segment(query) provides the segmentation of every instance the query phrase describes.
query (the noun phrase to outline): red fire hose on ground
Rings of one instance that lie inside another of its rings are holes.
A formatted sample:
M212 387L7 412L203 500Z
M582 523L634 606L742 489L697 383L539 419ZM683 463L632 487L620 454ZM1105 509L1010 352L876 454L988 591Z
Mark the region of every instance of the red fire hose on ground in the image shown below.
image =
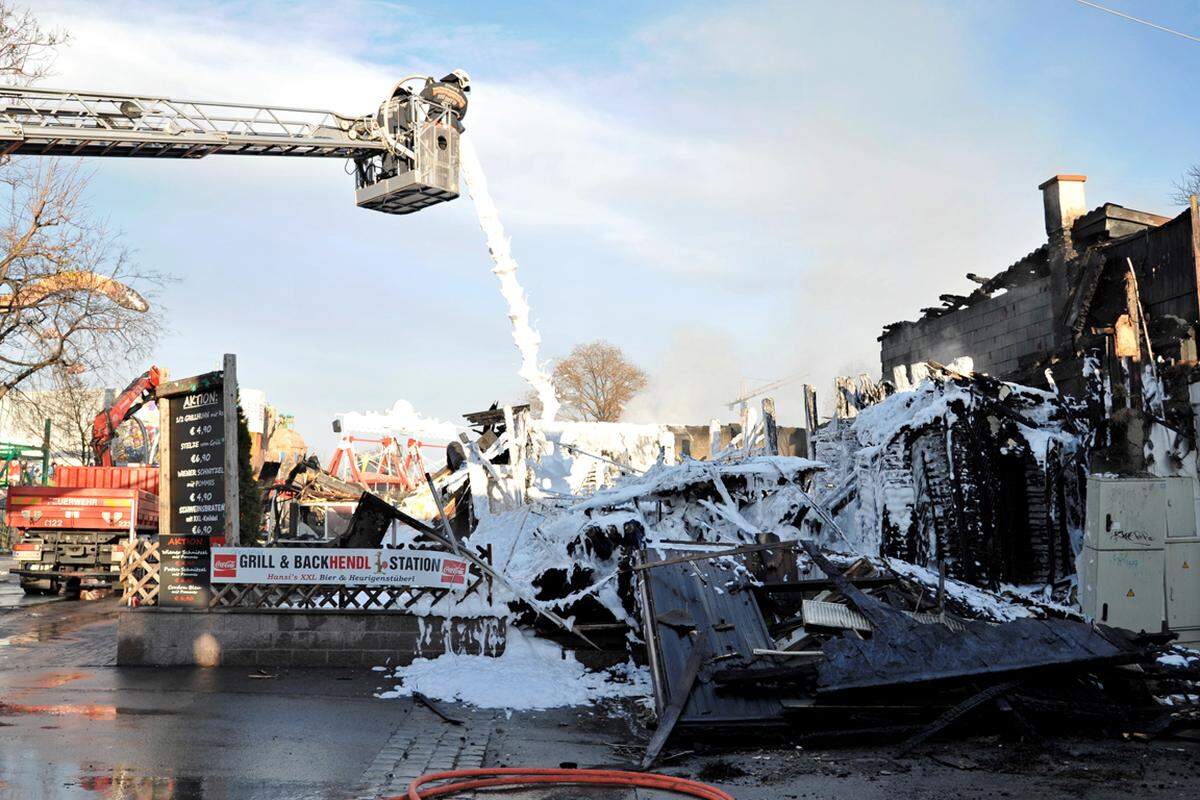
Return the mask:
M502 787L535 787L539 785L577 785L644 788L660 790L705 800L736 800L730 794L711 786L687 779L659 774L595 769L510 768L484 768L431 773L418 777L411 782L404 797L393 797L386 800L426 800L430 798L452 795L475 789ZM440 784L423 788L432 783Z

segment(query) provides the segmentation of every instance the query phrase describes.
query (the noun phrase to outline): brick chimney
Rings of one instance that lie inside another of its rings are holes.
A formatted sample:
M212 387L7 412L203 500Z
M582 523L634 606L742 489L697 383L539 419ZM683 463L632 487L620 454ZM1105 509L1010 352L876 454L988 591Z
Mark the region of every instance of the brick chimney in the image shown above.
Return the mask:
M1051 248L1062 257L1069 258L1074 255L1071 237L1071 227L1075 221L1087 211L1084 186L1087 176L1070 174L1059 174L1042 183L1039 187L1043 194L1045 226Z

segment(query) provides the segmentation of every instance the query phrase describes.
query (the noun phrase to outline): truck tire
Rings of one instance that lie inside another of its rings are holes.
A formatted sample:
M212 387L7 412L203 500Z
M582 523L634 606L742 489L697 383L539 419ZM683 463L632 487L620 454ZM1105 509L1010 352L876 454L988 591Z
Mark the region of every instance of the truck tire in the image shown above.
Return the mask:
M26 595L34 595L57 594L57 587L51 579L33 579L21 578L20 583L21 587Z

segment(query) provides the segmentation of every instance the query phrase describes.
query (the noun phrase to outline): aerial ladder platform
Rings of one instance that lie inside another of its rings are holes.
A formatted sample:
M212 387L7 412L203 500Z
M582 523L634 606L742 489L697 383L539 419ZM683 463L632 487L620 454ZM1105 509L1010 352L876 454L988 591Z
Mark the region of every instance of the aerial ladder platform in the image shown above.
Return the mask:
M470 86L467 74L458 69L440 80L417 75L402 79L374 113L351 117L330 111L292 107L174 99L163 96L8 86L0 87L0 155L22 155L198 159L213 155L267 156L350 159L353 163L357 206L394 214L408 214L459 196L459 139Z

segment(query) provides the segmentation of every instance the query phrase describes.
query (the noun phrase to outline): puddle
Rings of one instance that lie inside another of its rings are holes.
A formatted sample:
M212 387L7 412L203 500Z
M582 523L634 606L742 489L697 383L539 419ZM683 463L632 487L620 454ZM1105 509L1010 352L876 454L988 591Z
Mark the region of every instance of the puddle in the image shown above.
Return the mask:
M25 715L68 716L81 716L94 720L107 720L116 719L118 712L116 706L95 704L47 704L43 705L23 704L16 704L0 702L0 716Z
M129 707L119 707L101 704L33 704L11 703L0 701L0 717L18 715L75 716L81 716L95 720L109 720L124 716L134 717L145 716L165 716L178 715L180 711L163 709L149 709Z
M115 719L119 710L114 706L98 704L27 704L0 699L0 717L19 715L68 716L81 716L95 720ZM28 686L10 694L12 700L23 698L37 691L57 688L69 683L90 677L90 672L67 672L65 673L50 673L35 680Z
M50 673L40 678L32 683L28 690L23 691L22 694L27 693L33 689L47 689L56 688L71 682L88 678L92 674L85 672L71 672L69 673Z
M10 646L27 646L63 638L80 629L98 624L112 624L120 607L118 603L98 602L88 607L81 607L75 603L64 603L45 612L39 611L30 611L20 619L13 619L11 629L5 631L5 639Z
M96 793L99 797L114 800L200 800L205 797L205 779L189 777L147 776L119 769L112 774L80 774L77 786L85 790ZM216 792L222 797L223 792Z

